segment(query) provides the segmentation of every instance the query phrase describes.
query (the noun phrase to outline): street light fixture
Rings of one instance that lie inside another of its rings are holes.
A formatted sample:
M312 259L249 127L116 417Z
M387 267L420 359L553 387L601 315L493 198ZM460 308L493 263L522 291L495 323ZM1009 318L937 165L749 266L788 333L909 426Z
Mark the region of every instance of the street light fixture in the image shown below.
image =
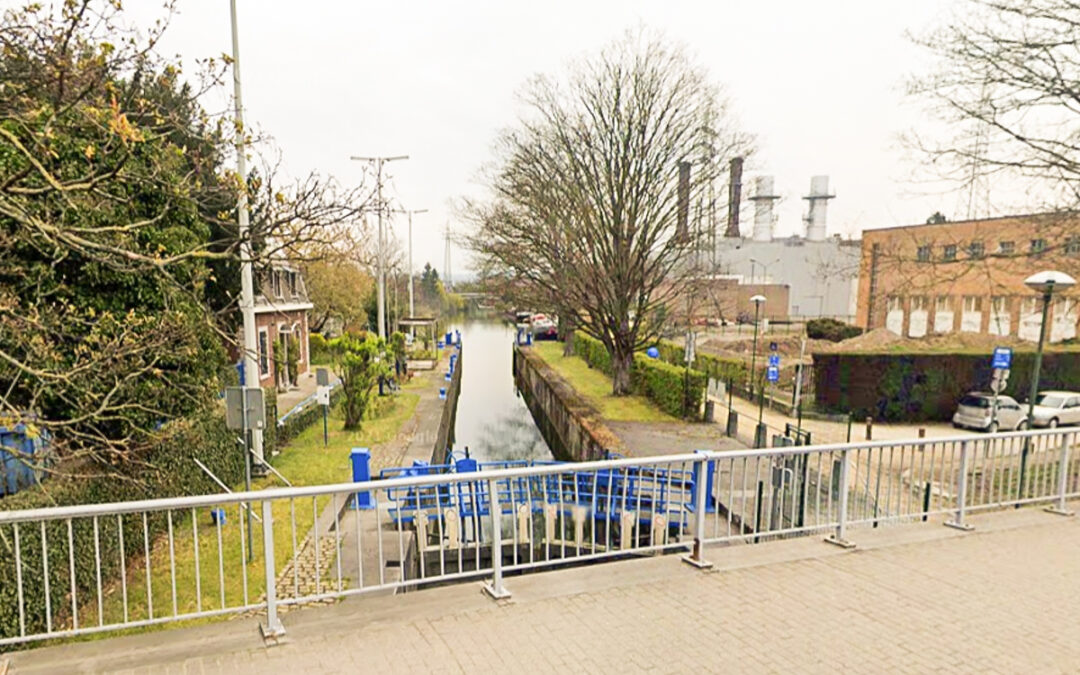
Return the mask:
M766 298L762 295L758 294L751 297L750 300L755 305L754 330L752 352L752 358L750 374L750 395L753 396L754 390L754 379L756 364L756 356L758 333L758 328L761 305L765 302Z
M413 280L414 272L412 250L412 215L417 214L427 213L428 209L415 209L411 210L395 210L395 212L408 214L408 276L409 310L410 319L415 317L414 298L414 284ZM414 329L410 326L410 333Z
M1066 290L1074 286L1077 282L1074 278L1062 272L1050 270L1037 273L1024 280L1025 285L1033 290L1042 294L1043 302L1040 330L1035 360L1030 387L1030 394L1028 404L1027 425L1030 430L1034 425L1034 408L1038 392L1043 348L1047 329L1047 322L1050 304L1052 297L1055 292ZM1030 448L1030 439L1026 439L1023 449L1019 478L1019 493L1022 498L1027 459Z
M762 295L758 294L751 297L750 300L755 304L754 336L753 340L752 353L751 374L750 372L751 385L750 389L751 401L754 394L754 379L756 372L756 356L758 333L758 328L761 305L765 302L766 298ZM755 432L755 447L765 447L765 442L766 434L763 422L764 392L764 383L762 383L759 394L759 417L757 426Z

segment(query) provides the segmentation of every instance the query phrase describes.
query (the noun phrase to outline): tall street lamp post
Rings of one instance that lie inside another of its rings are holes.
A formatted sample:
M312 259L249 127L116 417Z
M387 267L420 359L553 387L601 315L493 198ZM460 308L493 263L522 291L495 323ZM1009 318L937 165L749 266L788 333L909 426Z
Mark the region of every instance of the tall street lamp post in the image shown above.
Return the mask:
M751 297L750 300L754 303L755 309L753 342L752 349L752 357L750 373L750 385L749 389L752 398L754 391L754 382L756 363L756 356L758 333L758 328L761 306L767 298L759 294Z
M411 210L398 210L394 212L406 213L408 217L408 285L409 309L409 318L415 317L414 296L414 273L412 249L412 215L417 214L427 213L428 209L415 209ZM410 325L410 333L414 330Z
M377 252L377 310L378 316L377 323L379 338L387 338L386 324L385 269L385 248L383 228L383 214L384 206L382 198L382 165L387 162L410 159L406 154L402 156L381 157L351 156L351 160L372 162L376 165L377 193L377 221L378 225Z
M1029 429L1034 428L1034 409L1038 392L1043 348L1047 330L1047 324L1050 304L1053 294L1057 291L1067 290L1076 284L1076 280L1067 274L1052 270L1037 273L1027 278L1024 283L1030 288L1042 294L1043 302L1039 337L1030 387L1030 392L1028 404L1027 425ZM1030 438L1026 438L1023 446L1019 480L1018 494L1022 499L1024 491L1024 483L1028 456L1030 449Z

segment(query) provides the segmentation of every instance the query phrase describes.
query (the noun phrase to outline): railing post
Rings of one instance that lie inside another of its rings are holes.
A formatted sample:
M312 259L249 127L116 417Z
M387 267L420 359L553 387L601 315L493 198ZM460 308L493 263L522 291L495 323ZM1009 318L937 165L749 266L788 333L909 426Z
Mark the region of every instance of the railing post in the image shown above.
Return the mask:
M511 593L503 587L502 570L503 560L501 524L501 508L497 488L497 481L488 479L489 503L493 530L492 535L492 556L493 573L492 582L484 585L484 591L495 600L510 598Z
M846 527L848 500L849 451L844 449L841 453L841 461L838 497L838 521L835 533L826 537L825 541L843 548L854 548L855 544L846 539Z
M966 531L974 530L973 526L964 522L966 508L967 486L968 462L968 441L961 441L960 472L958 478L958 506L955 520L949 520L944 523L946 526Z
M705 534L706 506L706 494L710 485L708 478L709 472L708 458L702 458L695 461L693 473L694 477L694 539L691 554L682 557L683 561L701 569L712 568L712 563L703 559L703 542Z
M1067 509L1066 502L1066 497L1068 484L1069 472L1070 450L1071 444L1075 441L1076 435L1071 433L1064 435L1061 460L1059 471L1058 488L1058 500L1057 504L1046 508L1047 512L1065 516L1071 516L1075 513Z
M266 625L261 627L264 639L277 639L284 635L286 631L278 616L276 593L276 576L274 550L274 542L272 504L271 500L262 500L262 519L266 590L267 620Z

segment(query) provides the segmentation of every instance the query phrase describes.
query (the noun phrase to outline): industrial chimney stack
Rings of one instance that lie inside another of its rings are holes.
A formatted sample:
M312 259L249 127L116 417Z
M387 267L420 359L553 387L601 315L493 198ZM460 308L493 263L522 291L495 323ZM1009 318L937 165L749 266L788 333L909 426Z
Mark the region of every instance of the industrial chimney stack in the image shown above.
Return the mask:
M828 185L829 181L829 176L813 176L811 180L810 194L803 198L809 201L809 211L807 219L806 237L808 241L816 242L825 241L827 234L826 218L828 201L836 196L829 193Z
M742 183L742 176L744 157L736 157L731 160L730 167L729 197L728 210L728 222L724 237L731 238L736 238L740 237L739 219L740 215Z
M755 182L755 195L749 199L755 203L755 214L753 230L753 240L761 242L772 241L774 221L773 210L773 203L780 197L774 194L774 178L770 176L758 176Z

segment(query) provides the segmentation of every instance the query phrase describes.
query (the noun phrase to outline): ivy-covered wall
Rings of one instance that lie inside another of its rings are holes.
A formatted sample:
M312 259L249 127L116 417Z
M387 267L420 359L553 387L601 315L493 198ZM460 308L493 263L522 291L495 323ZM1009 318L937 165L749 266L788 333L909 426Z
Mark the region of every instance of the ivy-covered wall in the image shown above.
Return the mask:
M988 391L992 372L989 354L861 354L814 354L814 386L817 406L832 412L871 416L884 421L950 421L960 396L970 391ZM1039 389L1059 389L1080 390L1080 352L1050 352L1043 355ZM1028 395L1035 356L1034 352L1015 352L1009 382L1005 393L1021 401Z

